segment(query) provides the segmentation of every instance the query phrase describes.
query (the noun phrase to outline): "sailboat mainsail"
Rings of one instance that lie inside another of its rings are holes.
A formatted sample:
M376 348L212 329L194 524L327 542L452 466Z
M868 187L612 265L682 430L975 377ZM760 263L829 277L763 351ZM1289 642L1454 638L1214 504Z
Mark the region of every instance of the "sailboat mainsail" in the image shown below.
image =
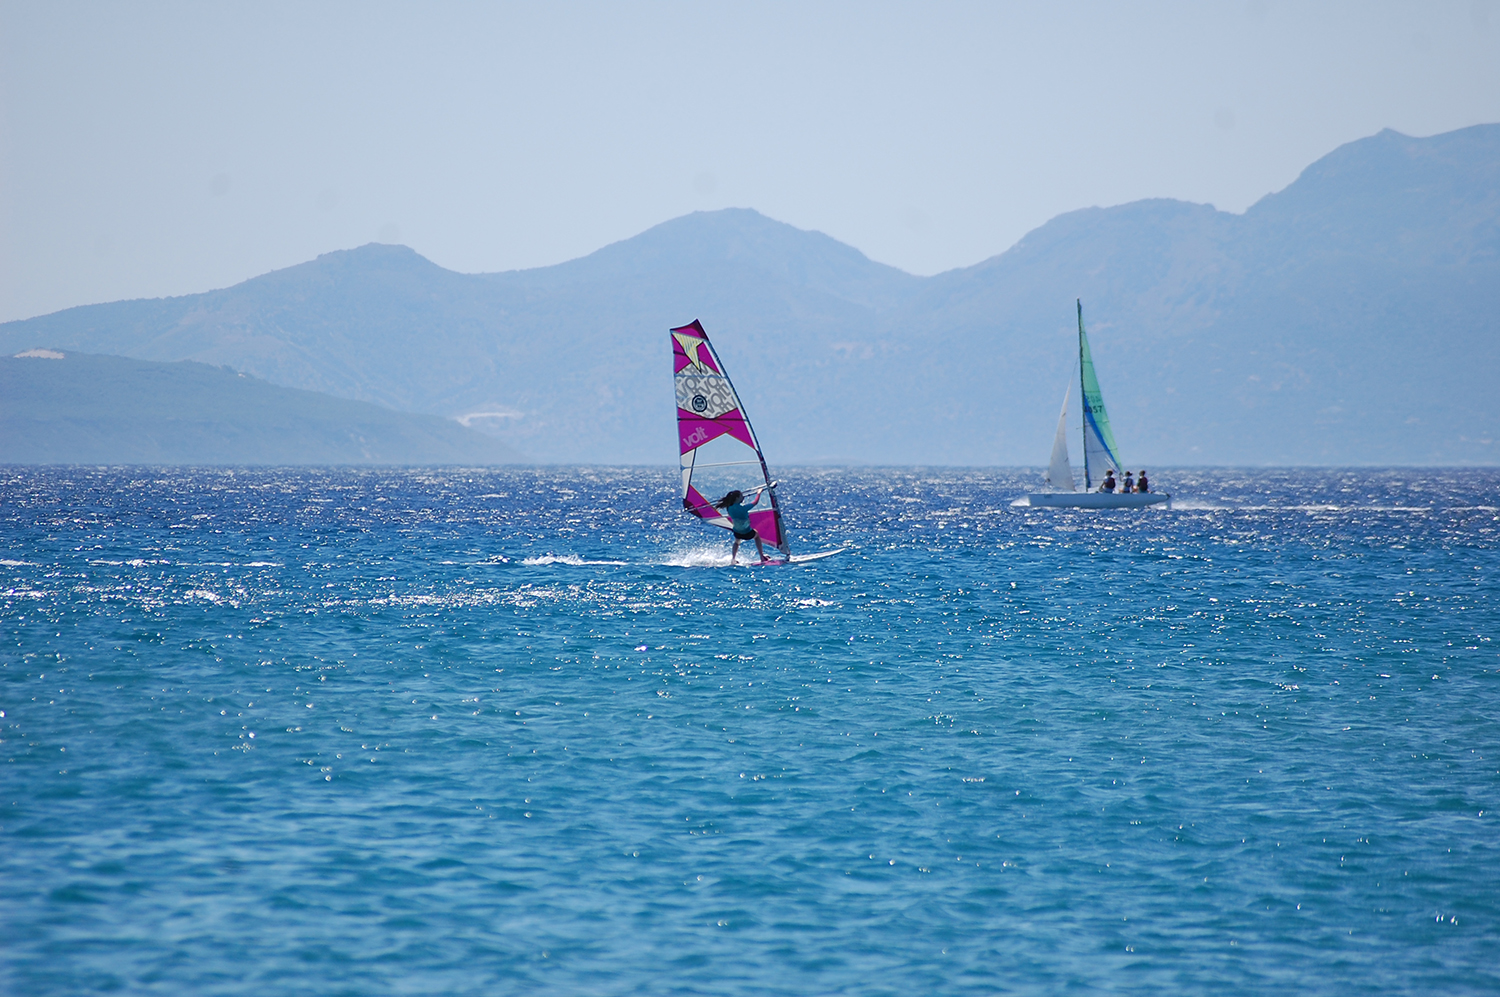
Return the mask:
M1046 480L1051 487L1060 491L1075 491L1076 487L1069 459L1067 444L1067 419L1071 390L1070 384L1066 391L1059 418Z
M739 398L699 320L670 330L672 337L684 508L705 521L730 530L731 520L711 503L734 488L751 497L758 492L763 496L758 508L750 513L751 525L764 541L791 556L773 483L760 447Z
M1081 393L1083 417L1084 467L1084 490L1092 489L1097 474L1101 479L1105 464L1119 472L1123 469L1097 379L1082 316L1081 298L1077 302Z

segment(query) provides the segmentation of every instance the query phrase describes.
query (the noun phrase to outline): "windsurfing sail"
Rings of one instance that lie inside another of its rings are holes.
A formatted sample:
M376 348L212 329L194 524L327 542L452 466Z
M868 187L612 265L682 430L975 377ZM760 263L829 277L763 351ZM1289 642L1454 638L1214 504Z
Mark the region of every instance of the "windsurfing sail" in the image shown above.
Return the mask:
M1069 383L1065 396L1058 422L1048 471L1046 479L1049 486L1060 491L1075 491L1076 487L1069 459L1066 437L1067 433L1067 419L1071 388Z
M759 493L759 504L750 513L751 525L763 540L791 557L773 482L760 447L739 398L699 320L688 325L670 330L672 339L684 509L708 523L730 530L732 522L713 504L733 489L744 493L746 505Z
M1077 303L1084 455L1084 482L1086 490L1092 490L1095 475L1102 476L1106 463L1118 472L1123 470L1095 372L1082 316L1081 299Z

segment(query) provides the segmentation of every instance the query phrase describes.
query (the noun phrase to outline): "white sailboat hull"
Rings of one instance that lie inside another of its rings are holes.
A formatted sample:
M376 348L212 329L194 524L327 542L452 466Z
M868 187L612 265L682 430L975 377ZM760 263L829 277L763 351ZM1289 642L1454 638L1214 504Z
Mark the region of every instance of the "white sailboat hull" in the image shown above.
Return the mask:
M1097 509L1114 509L1141 508L1161 504L1170 505L1171 495L1164 493L1128 493L1070 492L1048 492L1027 495L1015 504L1033 507L1051 507Z

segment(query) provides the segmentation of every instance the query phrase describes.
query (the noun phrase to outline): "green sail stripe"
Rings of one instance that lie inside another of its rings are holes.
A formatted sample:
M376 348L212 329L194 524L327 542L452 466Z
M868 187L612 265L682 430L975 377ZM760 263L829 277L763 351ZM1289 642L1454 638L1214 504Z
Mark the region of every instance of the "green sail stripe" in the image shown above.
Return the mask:
M1084 328L1080 304L1078 313L1081 373L1085 431L1093 433L1117 469L1122 466L1097 378L1086 333Z

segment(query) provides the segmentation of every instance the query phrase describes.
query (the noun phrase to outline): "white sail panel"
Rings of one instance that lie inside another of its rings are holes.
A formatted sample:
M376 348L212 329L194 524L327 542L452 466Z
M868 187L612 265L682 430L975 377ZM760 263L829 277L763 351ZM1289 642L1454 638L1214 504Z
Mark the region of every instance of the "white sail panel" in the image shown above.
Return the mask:
M1075 491L1076 487L1069 458L1067 443L1067 419L1071 390L1071 384L1067 388L1058 422L1046 481L1052 488L1062 491Z

